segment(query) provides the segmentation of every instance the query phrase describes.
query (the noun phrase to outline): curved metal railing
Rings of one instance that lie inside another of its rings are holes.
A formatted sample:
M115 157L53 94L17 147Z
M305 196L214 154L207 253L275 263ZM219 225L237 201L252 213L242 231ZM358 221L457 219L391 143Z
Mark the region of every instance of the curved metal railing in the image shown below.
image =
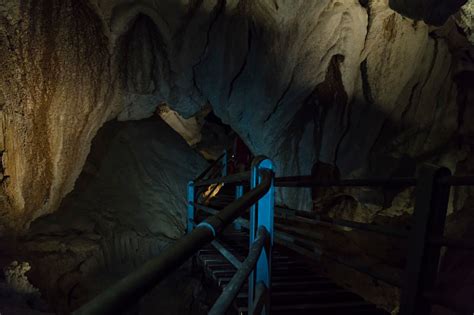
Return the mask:
M290 239L292 249L298 251L295 240L300 243L312 243L303 237L299 238L279 230L274 234L274 215L283 220L319 224L342 226L393 237L408 242L407 260L403 281L390 275L381 274L367 267L323 253L325 257L392 285L401 288L400 315L429 315L432 303L441 305L462 313L471 312L470 308L455 304L436 294L435 283L440 257L440 247L474 250L474 243L463 240L453 240L444 237L444 228L448 202L451 186L474 185L474 177L451 176L449 169L425 165L417 178L355 179L328 181L316 180L310 176L298 176L274 178L272 161L264 157L257 157L253 162L251 171L227 176L226 168L227 154L223 155L188 185L187 224L187 234L156 258L150 260L75 312L74 314L117 314L135 303L171 272L183 263L205 245L211 242L238 270L217 300L209 314L214 315L225 314L246 280L249 279L249 314L269 314L270 306L271 271L271 252L274 238L284 244ZM416 187L415 208L410 229L401 229L321 216L310 211L274 207L274 187L327 187L331 186L348 187ZM214 240L229 224L237 221L250 231L249 255L242 263ZM236 200L220 210L198 203L196 190L213 184L230 184L236 186ZM195 221L197 208L210 213L210 217L199 223ZM206 178L212 169L223 176L216 178ZM250 207L249 220L240 218ZM243 185L250 186L250 190L243 195ZM216 169L222 161L222 170Z
M194 223L194 212L192 220L188 220L190 226L187 235L177 241L157 257L150 260L138 269L116 283L73 313L77 315L88 315L119 314L136 303L143 296L153 288L171 272L176 269L199 250L218 236L222 230L245 212L249 207L254 207L264 199L273 200L273 172L271 167L262 166L266 159L259 159L259 165L254 168L254 176L246 178L255 183L247 193L204 221L198 224ZM256 240L249 257L250 261L243 264L253 270L259 258L266 259L269 267L270 259L269 254L271 250L267 248L263 256L261 243L270 241L268 235L272 234L272 226L257 224L259 231L259 235ZM224 177L212 180L216 182L229 182L234 181L235 175L228 178ZM224 314L225 310L216 306L212 314ZM227 298L223 297L219 300L228 303ZM269 279L263 282L269 287ZM193 206L195 197L193 194L192 201ZM256 305L260 305L261 301L256 301ZM205 185L203 181L197 185ZM246 172L246 176L251 175ZM257 254L258 259L254 259Z
M474 310L468 306L455 303L437 295L435 286L440 258L440 247L446 247L467 250L474 250L474 243L463 240L452 240L444 237L444 229L451 186L474 186L474 176L451 176L449 169L430 165L424 165L420 170L419 177L378 179L353 179L322 181L309 176L302 176L280 177L275 179L275 187L385 187L396 188L415 187L415 206L410 229L400 229L326 217L308 211L280 208L275 209L286 219L290 221L294 218L304 218L306 223L326 224L347 227L397 238L406 241L408 246L407 259L403 280L397 278L392 275L378 273L363 265L358 264L323 253L324 257L363 273L401 289L400 315L429 315L431 311L431 305L436 304L446 307L461 314L474 314Z

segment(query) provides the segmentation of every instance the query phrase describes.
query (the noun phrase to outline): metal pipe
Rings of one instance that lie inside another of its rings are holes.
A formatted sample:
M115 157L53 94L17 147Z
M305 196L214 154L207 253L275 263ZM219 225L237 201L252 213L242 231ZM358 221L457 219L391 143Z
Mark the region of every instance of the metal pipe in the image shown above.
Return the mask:
M295 176L279 177L275 178L275 186L280 187L375 187L394 187L392 188L415 186L417 183L417 179L413 177L387 178L348 179L334 180L319 180L309 175L303 176ZM474 176L446 176L437 180L437 183L452 186L470 186L474 185Z
M344 186L353 187L371 187L378 186L399 188L397 187L416 186L416 178L400 178L370 179L353 179L331 180L318 180L311 176L293 176L291 177L279 177L275 178L275 186L280 187L346 187Z
M252 310L250 310L249 314L254 315L261 315L263 308L265 305L268 298L268 289L264 283L264 282L261 281L256 284L255 295L255 299L254 301Z
M215 215L219 213L219 211L218 209L207 206L206 205L195 202L194 204L196 207L197 208L202 210L210 214Z
M240 290L251 272L255 266L269 235L265 227L261 226L258 230L257 237L255 241L249 250L249 254L242 264L241 268L236 273L231 280L226 286L221 294L209 312L208 315L221 315L225 314L240 291Z
M293 242L296 241L303 241L303 240L293 235L281 231L275 230L275 238L276 242L288 247L301 253L305 250L304 255L310 252L312 258L319 260L323 257L329 259L352 269L356 270L360 272L368 275L376 279L384 282L390 285L397 287L401 287L401 282L399 278L379 273L370 269L369 267L359 264L355 264L346 260L337 257L326 253L323 253L316 242L307 241L303 242L307 245L311 244L313 247L313 251L310 251L309 249L301 247ZM240 218L239 219L242 225L242 226L248 229L249 221L244 219ZM300 248L303 250L301 252Z
M220 212L219 211L218 209L213 208L197 203L195 203L195 204L197 208L202 210L207 213L213 215L215 215ZM247 229L249 229L249 221L245 219L241 218L238 218L234 221L243 227Z
M75 315L86 315L119 314L138 301L144 295L154 287L171 272L181 265L199 249L212 240L213 236L210 230L202 227L196 227L191 233L186 235L166 250L159 256L148 261L144 265L101 293L101 294L79 309L74 312Z
M240 183L246 181L248 181L250 177L250 172L249 171L236 174L229 175L229 176L212 179L198 181L194 182L196 187L205 186L218 183L228 183L226 184L235 183Z
M441 246L449 248L467 250L474 250L474 240L458 240L446 238L439 238L435 239L430 239L429 242L430 245L434 245Z
M216 240L215 240L210 244L225 258L237 269L241 268L242 263L239 259L232 254L225 246Z
M220 162L225 155L225 151L221 156L219 156L217 160L216 160L203 171L199 176L194 179L194 181L198 181L204 178L207 174L210 171Z
M437 181L439 184L453 186L473 186L474 184L474 176L447 176L441 178Z
M197 225L191 233L186 235L170 247L157 257L150 260L141 267L119 281L119 282L107 289L98 296L76 311L75 315L81 315L85 314L90 315L113 314L119 313L134 303L154 287L172 271L182 264L198 250L214 239L216 234L220 232L236 218L238 217L269 190L272 180L272 175L270 171L261 170L262 180L261 184L247 193L242 197L223 209L217 214L207 219L204 227Z
M400 288L402 284L401 280L397 277L392 275L388 275L377 272L366 266L360 264L356 264L329 254L323 252L322 257L328 258L328 259L357 271L368 275L373 278L381 281L392 286Z
M290 216L282 215L286 219L291 219L292 216L298 216L312 220L316 223L320 223L347 227L366 231L385 235L402 239L406 239L408 236L408 232L400 229L396 229L386 226L380 226L352 221L340 219L335 219L327 217L323 217L315 213L309 211L299 210L295 210L287 208L281 207L275 207L275 211L286 214L290 214Z
M458 304L451 300L447 298L446 297L445 295L433 292L424 292L422 296L430 302L430 303L444 307L448 309L457 313L457 314L470 315L474 313L474 309L472 306L465 304Z

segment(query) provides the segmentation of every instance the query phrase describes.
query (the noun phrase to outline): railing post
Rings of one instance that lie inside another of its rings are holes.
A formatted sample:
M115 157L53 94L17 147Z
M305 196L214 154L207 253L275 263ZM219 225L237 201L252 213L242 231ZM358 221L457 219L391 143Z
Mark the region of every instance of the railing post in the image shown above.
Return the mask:
M195 203L194 205L195 199L195 189L194 182L190 181L187 186L187 233L193 232L192 231L194 227L195 209Z
M416 191L415 207L412 220L412 228L410 234L408 249L404 283L402 288L400 304L400 315L429 315L431 312L431 303L424 297L424 293L433 289L436 281L440 257L440 247L435 245L429 245L429 239L443 236L450 191L450 187L446 185L442 185L437 182L439 178L451 175L449 169L430 165L425 165L420 170L417 182Z
M222 161L222 166L223 164L222 171L222 177L226 177L228 174L228 151L226 150L224 150L224 155Z
M236 200L242 197L244 193L244 189L243 185L237 185L235 188L235 198ZM236 222L234 222L233 225L234 229L238 231L242 230L241 229L241 227L240 223Z
M255 288L257 283L262 282L268 289L268 296L262 314L268 315L270 311L270 301L271 277L271 254L273 243L274 219L274 180L272 177L272 183L268 191L250 210L250 233L249 237L251 246L255 239L258 227L263 225L267 230L270 237L268 242L264 248L257 262L254 272L252 272L249 278L248 309L252 309L255 296ZM251 178L251 189L255 188L261 181L261 177L258 170L267 169L273 172L274 166L271 160L263 156L259 156L254 159L252 163Z

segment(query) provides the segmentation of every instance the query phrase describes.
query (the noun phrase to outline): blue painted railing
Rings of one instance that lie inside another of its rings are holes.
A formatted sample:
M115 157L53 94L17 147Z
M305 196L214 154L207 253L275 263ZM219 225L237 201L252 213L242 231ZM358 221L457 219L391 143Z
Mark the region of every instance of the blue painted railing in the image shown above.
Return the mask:
M225 314L247 279L249 283L249 314L261 314L268 315L270 311L271 259L274 236L274 187L326 187L331 186L354 187L362 186L385 187L416 187L416 200L412 228L408 231L370 224L325 217L307 211L283 209L292 213L283 215L291 223L291 216L298 216L312 220L315 224L322 223L348 227L409 240L409 251L405 270L406 278L403 283L386 275L378 274L369 269L323 254L328 258L390 284L402 288L400 307L400 315L429 315L432 303L438 304L464 314L474 313L470 306L460 305L437 295L434 284L440 259L440 248L444 247L468 250L474 250L474 245L471 241L449 239L443 236L448 201L451 186L474 186L474 176L455 177L447 169L433 166L423 166L418 178L356 179L329 181L319 181L310 176L274 177L272 160L264 157L255 158L250 172L228 175L227 170L227 154L223 154L219 160L188 185L187 222L187 234L159 256L150 260L75 312L74 314L119 314L135 303L171 272L182 264L204 246L212 242L228 226L236 222L243 222L249 229L249 254L243 263L230 257L229 261L237 267L237 271L208 314L215 315ZM210 208L196 202L199 189L216 183L236 185L236 200L220 210ZM197 206L213 215L198 224L195 217ZM250 222L239 218L250 208ZM244 182L249 182L250 189L245 194L243 190ZM209 179L210 174L220 174L224 177Z
M74 314L100 315L107 314L118 314L122 313L135 304L139 299L153 288L171 272L180 266L187 260L222 233L225 228L233 223L251 207L257 204L252 211L254 219L253 225L258 231L251 232L252 240L247 259L242 263L235 259L234 262L239 265L239 269L214 306L209 314L218 315L225 314L248 277L253 284L251 288L254 299L250 300L250 314L269 314L269 297L271 273L270 267L273 235L274 176L272 163L268 158L259 157L253 165L252 175L248 172L226 176L215 179L209 179L216 165L212 165L193 182L188 183L187 226L187 234L157 257L153 258L74 312ZM252 180L251 188L239 198L201 222L195 223L195 199L200 187L206 187L211 184L222 183L239 185ZM225 153L218 161L223 169L220 174L227 175L227 158Z
M246 278L248 277L248 309L251 310L250 314L269 314L270 310L271 266L271 255L273 243L274 227L274 179L272 174L271 182L267 191L250 209L249 248L249 255L213 307L209 314L224 314L239 292ZM227 174L227 168L226 157L223 162L223 178L212 179L195 183L194 181L188 182L188 206L187 219L188 225L187 229L188 233L192 232L194 227L209 226L206 221L196 224L195 220L197 200L197 196L195 192L195 186L223 183L223 179ZM237 179L243 181L250 181L250 189L253 190L263 183L263 169L273 174L274 166L271 160L260 155L253 162L250 174L244 172L242 177ZM238 182L235 189L236 200L245 197L243 184ZM234 221L234 226L240 227L238 223Z

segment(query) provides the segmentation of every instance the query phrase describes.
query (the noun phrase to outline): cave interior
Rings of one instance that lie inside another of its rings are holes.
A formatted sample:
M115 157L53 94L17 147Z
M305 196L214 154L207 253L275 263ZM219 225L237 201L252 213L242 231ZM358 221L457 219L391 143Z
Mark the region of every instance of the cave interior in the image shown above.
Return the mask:
M0 0L0 315L19 314L261 314L270 315L345 314L438 315L474 314L474 0L110 0Z

